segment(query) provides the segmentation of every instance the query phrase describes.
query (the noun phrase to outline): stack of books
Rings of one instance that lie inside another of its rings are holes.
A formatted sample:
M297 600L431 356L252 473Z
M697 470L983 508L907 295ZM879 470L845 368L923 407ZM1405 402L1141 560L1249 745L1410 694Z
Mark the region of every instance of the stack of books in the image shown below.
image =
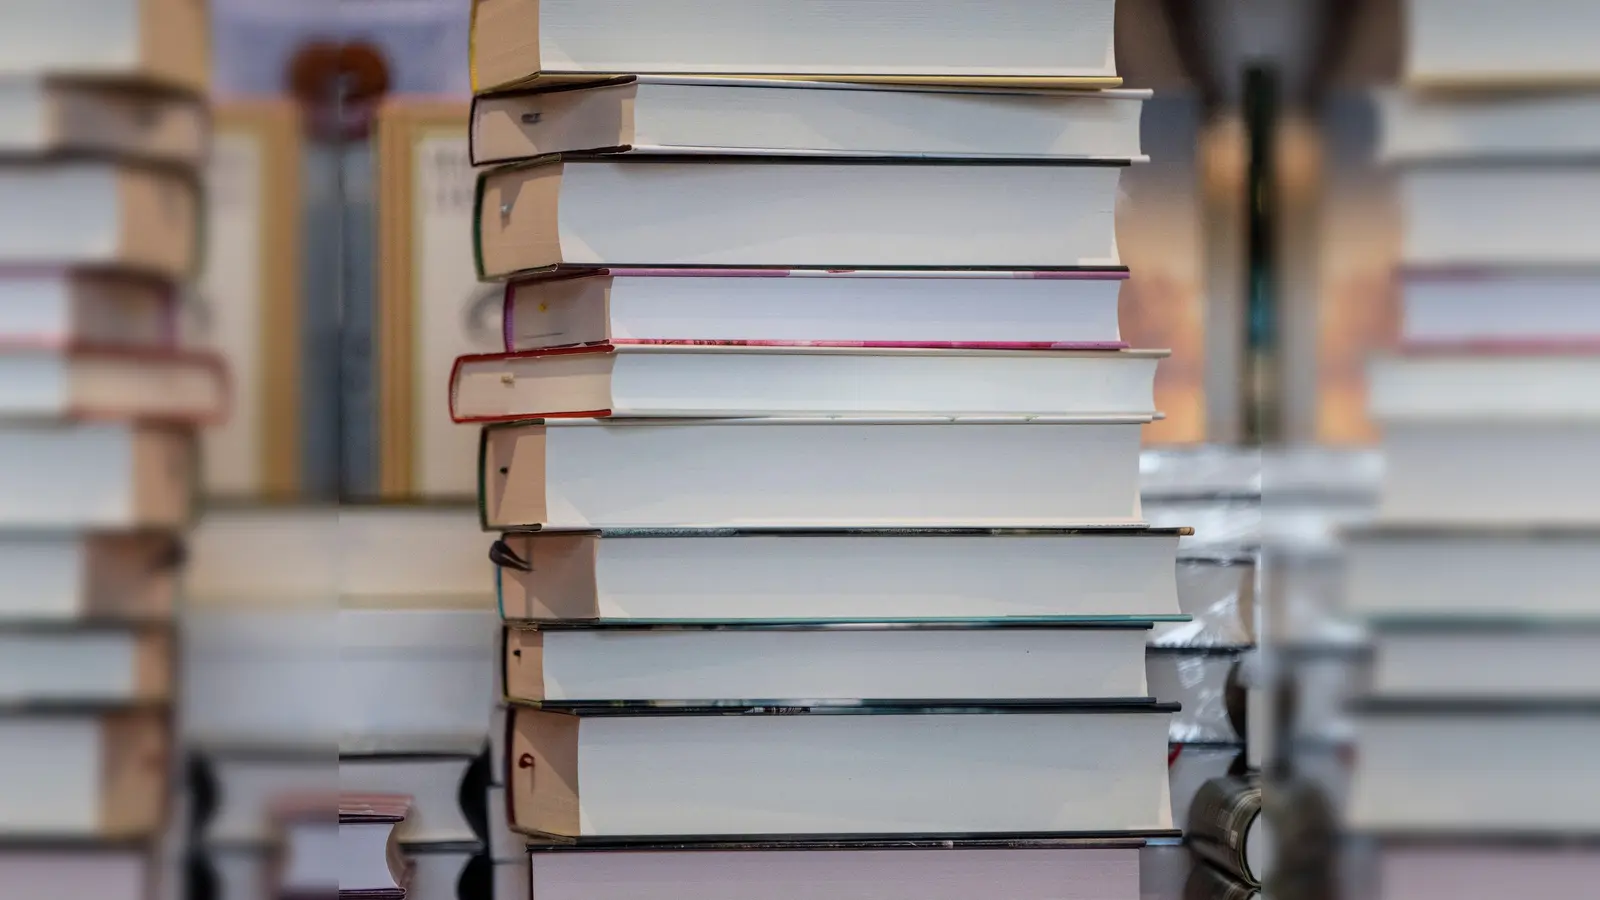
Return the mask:
M1533 886L1551 896L1590 893L1600 865L1591 839L1600 834L1600 795L1587 758L1600 734L1599 606L1592 588L1600 544L1599 407L1595 400L1600 292L1600 116L1600 68L1587 49L1600 34L1593 4L1548 1L1527 7L1412 0L1407 89L1387 98L1384 150L1396 164L1405 219L1400 295L1404 320L1401 352L1374 363L1370 404L1382 426L1387 470L1379 507L1380 526L1356 535L1351 552L1349 607L1372 623L1371 698L1360 708L1350 813L1353 827L1389 838L1381 855L1382 897L1479 899Z
M1142 842L1173 835L1167 771L1169 714L1147 688L1144 649L1154 623L1181 619L1173 574L1181 528L1151 528L1139 511L1139 448L1161 352L1127 348L1118 333L1115 207L1120 169L1138 161L1139 92L1113 91L1111 0L988 5L959 0L870 0L841 6L777 0L577 3L485 0L474 5L472 159L481 166L473 226L480 276L504 283L504 351L459 358L449 384L453 419L482 425L477 484L505 621L499 673L506 703L496 755L509 827L530 845L526 891L543 900L723 896L1137 898Z
M334 824L339 790L409 796L411 813L394 830L396 845L408 860L413 896L456 898L458 883L488 877L487 869L487 721L492 704L492 663L498 627L472 515L451 507L298 507L213 509L195 536L189 591L185 732L195 754L196 801L193 828L201 848L200 877L227 900L266 898L289 845L273 811L283 797L322 796L322 823Z
M82 4L8 3L0 46L0 404L0 741L0 885L14 895L140 899L149 884L174 882L163 840L176 759L172 711L178 669L174 587L193 513L197 429L227 414L229 384L218 358L181 349L176 335L179 295L198 267L202 242L198 169L207 147L208 20L205 3L97 3L88 28Z

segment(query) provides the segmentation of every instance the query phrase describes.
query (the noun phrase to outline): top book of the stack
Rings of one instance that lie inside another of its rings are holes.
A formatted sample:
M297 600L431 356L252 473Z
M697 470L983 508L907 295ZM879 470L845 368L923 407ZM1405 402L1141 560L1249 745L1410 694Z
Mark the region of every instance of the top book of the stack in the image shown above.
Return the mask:
M209 85L209 4L204 0L6 0L2 5L5 25L0 30L0 80L16 77L45 75L149 84L200 93Z
M1600 85L1600 55L1593 51L1600 37L1600 4L1590 0L1526 0L1514 3L1503 0L1406 0L1405 83L1420 88L1488 90L1508 90Z
M620 74L730 76L848 81L857 83L1065 88L1117 87L1114 57L1115 0L775 0L474 0L471 27L471 70L473 91L486 92L546 81L583 82Z

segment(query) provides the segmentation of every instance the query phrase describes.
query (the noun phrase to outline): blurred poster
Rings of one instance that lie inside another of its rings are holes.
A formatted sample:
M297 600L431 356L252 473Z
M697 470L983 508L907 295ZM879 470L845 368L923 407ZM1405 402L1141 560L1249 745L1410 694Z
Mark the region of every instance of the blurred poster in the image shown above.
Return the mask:
M203 483L208 495L242 499L291 497L300 490L300 351L298 325L301 304L299 252L301 143L298 112L290 101L262 99L224 102L215 106L213 147L206 177L206 256L198 304L185 319L186 343L209 346L226 357L233 380L233 412L226 423L204 433Z
M472 245L475 176L467 157L467 103L399 99L389 103L379 112L377 133L378 275L379 436L380 490L384 498L469 499L476 495L478 428L453 423L448 416L448 374L457 355L503 350L499 325L501 288L477 282Z

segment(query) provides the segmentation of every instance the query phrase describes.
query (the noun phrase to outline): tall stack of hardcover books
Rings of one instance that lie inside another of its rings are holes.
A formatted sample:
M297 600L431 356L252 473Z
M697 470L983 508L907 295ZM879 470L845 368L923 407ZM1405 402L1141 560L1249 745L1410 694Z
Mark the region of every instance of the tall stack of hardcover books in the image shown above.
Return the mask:
M1118 334L1115 210L1120 169L1139 160L1140 94L1113 88L1113 0L864 0L860 2L483 0L474 5L472 159L480 166L474 235L480 276L505 283L504 352L460 358L450 379L453 418L482 424L478 482L505 622L500 675L507 707L497 757L509 827L530 845L525 891L543 900L671 897L1138 898L1140 845L1173 832L1166 765L1171 707L1149 697L1143 658L1153 623L1180 618L1173 575L1180 528L1149 528L1138 507L1139 448L1161 352L1127 348Z
M195 271L202 250L198 171L207 146L208 16L203 1L66 3L20 0L5 5L0 33L0 574L0 885L15 896L139 898L152 883L171 881L161 848L176 757L171 702L176 692L175 583L193 510L197 428L222 419L228 407L227 377L218 358L179 349L176 327L179 293Z
M1348 604L1372 624L1371 695L1359 712L1350 815L1353 827L1383 836L1381 897L1484 899L1526 885L1555 897L1591 893L1600 871L1600 793L1589 757L1600 734L1600 605L1593 590L1600 552L1600 407L1594 387L1600 374L1600 101L1600 64L1590 48L1600 36L1600 10L1592 4L1551 0L1524 7L1411 0L1406 89L1386 99L1384 152L1395 163L1405 222L1399 292L1403 313L1402 350L1374 364L1370 404L1381 425L1387 469L1376 528L1358 534L1352 546Z

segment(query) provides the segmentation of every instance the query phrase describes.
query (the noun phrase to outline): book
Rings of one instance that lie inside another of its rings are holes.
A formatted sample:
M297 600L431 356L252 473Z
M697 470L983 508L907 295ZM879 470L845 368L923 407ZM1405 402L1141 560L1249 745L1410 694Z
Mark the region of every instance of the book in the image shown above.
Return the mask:
M100 80L53 77L0 71L0 152L9 155L102 154L198 166L207 152L207 110L199 97L190 93Z
M878 0L840 5L771 0L736 3L725 0L670 0L641 9L623 0L474 0L470 33L470 69L474 92L551 76L617 73L672 73L833 76L845 81L968 82L1015 78L1064 87L1104 87L1118 84L1113 57L1114 0L1030 0L996 15L992 7L967 0Z
M1384 423L1382 445L1386 469L1376 515L1387 524L1427 526L1447 523L1508 527L1566 526L1600 521L1600 482L1590 464L1592 449L1600 439L1600 421L1560 417L1493 420L1485 417L1477 420L1421 421L1392 420Z
M0 590L0 622L100 623L165 621L173 612L177 582L176 571L186 556L182 539L160 531L109 532L10 533L0 538L0 568L9 574Z
M1600 353L1555 347L1543 352L1535 347L1500 346L1465 349L1443 347L1375 358L1369 377L1369 406L1377 420L1415 424L1439 421L1490 421L1505 423L1526 421L1583 420L1600 415L1600 403L1587 388L1600 373Z
M147 838L156 835L166 822L171 724L165 707L94 707L86 705L34 705L7 710L0 718L0 748L8 764L0 775L0 834L42 837L120 839Z
M968 836L977 834L1092 833L1167 833L1171 827L1166 767L1166 720L1172 708L1154 703L1114 705L1019 701L937 706L745 706L730 704L651 706L516 707L511 720L509 782L512 829L527 834L614 843L650 837L777 836Z
M1369 693L1374 696L1449 699L1473 698L1528 699L1600 697L1600 668L1595 661L1595 650L1600 644L1600 632L1568 622L1532 623L1463 623L1444 621L1381 624L1373 635Z
M363 900L405 900L410 879L409 865L400 852L395 837L397 827L406 820L410 809L410 798L402 795L366 795L343 791L340 795L337 840L337 851L339 858L337 885L339 897Z
M495 574L501 616L509 620L564 621L755 621L967 619L1057 617L1125 617L1158 620L1180 615L1173 562L1183 530L1133 527L1045 529L959 528L752 529L553 531L505 535Z
M178 334L178 299L172 282L134 272L97 269L39 269L21 266L0 269L0 347L36 346L55 347L86 345L146 350L176 349Z
M1414 266L1582 266L1600 262L1600 250L1582 237L1600 225L1600 170L1583 160L1538 163L1456 162L1421 163L1405 167L1398 175L1398 199L1404 212L1400 253L1404 264ZM1491 220L1473 212L1493 208L1496 214Z
M567 420L485 427L482 437L479 469L482 525L487 529L634 527L1041 526L1141 523L1137 491L1139 418L1122 423L1055 419L770 419Z
M1597 790L1585 776L1589 750L1600 735L1600 719L1591 700L1530 702L1497 700L1411 701L1369 701L1359 710L1356 722L1356 754L1346 815L1350 829L1387 836L1428 835L1476 835L1508 838L1594 834L1600 826Z
M29 627L0 632L0 704L55 703L115 704L163 702L173 699L176 659L173 630L163 623L138 627Z
M514 352L577 345L671 342L778 342L881 345L950 344L1041 349L1125 349L1117 318L1118 297L1125 272L992 271L968 269L889 271L818 269L607 269L516 278L506 284L503 307L504 350Z
M532 851L531 882L532 895L544 900L743 900L754 897L793 900L857 900L869 897L884 900L962 900L992 892L1009 900L1134 900L1140 896L1138 840L1062 840L937 842L906 840L870 845L833 844L816 847L779 844L728 844L702 848L683 844L620 849L599 853L563 846L538 847Z
M1037 415L1122 420L1130 417L1155 418L1153 378L1163 351L1007 350L981 348L851 347L674 343L606 345L460 357L451 376L451 417L458 422L507 422L540 417L603 416L634 417L834 415Z
M480 278L491 279L557 266L678 266L906 268L949 266L953 260L970 267L1118 269L1113 214L1121 165L1012 160L975 163L920 159L786 157L740 158L659 155L646 157L551 157L489 169L479 177L475 206L475 252Z
M393 737L416 740L420 746L480 744L484 738L492 690L492 671L497 659L497 625L494 611L486 603L475 609L346 609L338 612L338 656L342 693L337 713L346 745ZM397 705L392 698L403 695L410 699Z
M36 423L7 422L0 425L0 525L72 529L128 529L183 526L191 519L195 456L193 436L189 430L173 426L116 422Z
M1594 298L1600 297L1600 268L1524 268L1412 269L1399 273L1400 341L1410 347L1453 346L1464 348L1520 347L1529 350L1593 347L1600 343L1600 315Z
M1114 701L1147 697L1143 647L1150 622L1120 623L859 623L644 625L513 625L503 630L502 651L506 697L512 702L692 701L707 698L848 703L877 700L916 702L1056 698Z
M67 157L0 161L0 265L121 266L175 279L191 274L200 260L200 186L193 172L183 167L136 162ZM40 216L39 210L51 210L50 216Z
M210 4L186 0L14 0L8 4L7 28L0 41L0 73L57 72L96 78L155 82L201 93L209 87Z
M95 898L99 900L153 900L152 886L157 877L148 846L118 843L59 842L54 844L34 845L19 843L0 845L0 881L8 898L63 897Z
M202 213L206 231L206 253L184 325L187 344L209 348L226 359L236 384L233 414L204 433L202 478L209 497L234 500L288 499L301 493L305 434L303 393L319 390L307 386L315 377L306 366L302 250L302 113L291 100L228 100L213 107L215 130L204 176L206 191Z
M336 594L315 606L210 607L185 614L186 652L192 669L209 673L186 686L188 729L199 739L228 743L315 745L355 752L437 752L479 747L484 741L496 655L497 619L487 597L480 608L338 609ZM330 679L338 679L340 691L326 691ZM411 697L408 703L392 702L399 692ZM249 705L237 702L242 692L252 697Z
M1600 97L1588 92L1561 90L1539 91L1508 91L1426 92L1391 90L1378 93L1380 157L1391 164L1450 160L1559 161L1592 156L1600 146Z
M308 747L300 752L270 752L258 747L220 748L202 745L195 747L191 795L195 798L192 828L199 844L218 854L235 855L248 853L262 855L280 843L282 826L291 818L334 824L337 820L337 795L340 785L340 770L334 747Z
M412 798L407 817L394 829L394 840L400 845L475 842L481 841L487 798L487 765L478 764L476 755L416 754L382 754L369 757L341 755L338 766L338 782L342 790L369 793L405 792Z
M1589 588L1600 579L1600 533L1583 526L1545 529L1468 529L1367 528L1351 530L1347 547L1345 607L1353 615L1376 619L1440 619L1500 622L1523 620L1592 620L1600 617L1600 607Z
M1543 0L1532 8L1515 8L1489 2L1454 2L1450 0L1406 0L1407 21L1403 78L1407 83L1420 88L1525 88L1585 86L1600 80L1600 67L1586 48L1600 31L1600 14L1584 0Z
M350 609L487 610L493 606L493 586L484 578L484 543L475 528L476 510L472 504L342 504L338 505L214 504L190 536L192 562L184 577L191 606L239 608L326 606L333 597Z
M1433 840L1429 841L1387 842L1377 851L1376 869L1380 900L1493 900L1522 893L1540 896L1580 896L1600 875L1600 854L1591 841L1557 842L1546 845L1519 843L1497 845L1480 841Z
M329 900L338 893L346 866L354 868L359 878L365 857L370 853L370 832L357 825L349 836L352 847L346 847L344 824L346 809L344 796L324 790L292 792L276 797L270 807L273 835L264 865L258 866L250 893L291 900ZM352 797L349 807L353 824L368 824L404 810L404 798ZM245 873L232 873L236 878Z
M0 418L20 419L41 417L75 419L132 418L203 425L222 421L228 413L231 389L224 360L215 354L197 351L149 350L80 345L56 348L0 346L0 383L6 386L0 394Z
M661 152L756 153L1022 158L1140 159L1140 109L1148 91L1061 92L902 87L821 82L740 80L627 75L596 84L558 85L476 96L473 103L471 148L473 164L507 162L555 153L596 152L657 153Z

